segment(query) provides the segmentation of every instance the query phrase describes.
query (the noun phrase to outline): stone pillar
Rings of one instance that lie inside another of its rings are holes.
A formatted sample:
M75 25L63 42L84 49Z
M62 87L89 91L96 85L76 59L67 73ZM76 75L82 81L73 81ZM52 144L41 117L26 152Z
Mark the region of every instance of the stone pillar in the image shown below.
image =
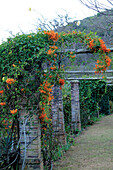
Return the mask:
M63 103L62 90L59 89L61 88L57 85L54 85L53 89L53 93L54 99L52 101L52 124L53 126L54 134L58 139L60 143L65 145L66 143L66 136L64 124L64 120L63 107Z
M75 132L77 128L80 132L81 131L81 127L80 114L80 110L79 95L79 81L78 80L74 80L72 81L71 82L71 105L72 119L72 131L74 131Z
M35 170L33 169L39 170L43 170L43 162L41 156L41 143L40 136L41 138L40 125L37 114L27 118L28 114L26 114L24 107L20 112L20 122L19 126L20 134L20 161L19 165L20 165L19 169L22 169L22 165L25 159L25 168L23 169L30 170ZM25 117L26 115L26 119ZM25 123L25 127L24 125ZM26 148L25 146L26 144ZM25 151L26 149L26 153Z

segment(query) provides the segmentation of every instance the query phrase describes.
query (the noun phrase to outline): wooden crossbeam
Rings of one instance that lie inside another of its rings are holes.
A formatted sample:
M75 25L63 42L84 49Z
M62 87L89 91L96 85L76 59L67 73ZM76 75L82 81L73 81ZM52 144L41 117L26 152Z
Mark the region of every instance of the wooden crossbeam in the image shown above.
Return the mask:
M69 81L74 80L96 80L101 79L102 80L104 78L100 77L91 77L85 78L87 77L82 78L84 77L75 78L71 77L73 78L64 78L67 80L71 80ZM113 77L107 77L107 80L112 80L113 78Z
M66 49L62 51L60 51L56 52L62 54L66 52L68 53L73 52L76 54L83 54L87 53L85 54L90 53L95 53L91 50L85 49L76 49L78 50L74 49ZM113 48L109 48L111 53L112 51L113 53Z
M86 74L89 73L87 74L94 73L95 75L95 71L66 71L63 73L70 74ZM113 73L113 70L108 70L104 73Z

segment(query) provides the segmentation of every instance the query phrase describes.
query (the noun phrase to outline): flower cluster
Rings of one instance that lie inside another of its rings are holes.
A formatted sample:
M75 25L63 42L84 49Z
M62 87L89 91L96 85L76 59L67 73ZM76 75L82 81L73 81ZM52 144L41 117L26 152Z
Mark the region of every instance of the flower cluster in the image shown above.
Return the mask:
M97 62L96 62L97 64L96 64L94 69L96 69L97 71L95 71L95 73L100 73L101 71L106 71L107 67L109 67L110 66L111 60L109 57L105 55L105 57L103 56L103 59L101 61L100 60L97 60ZM98 64L98 65L97 65Z
M110 51L110 49L107 49L107 48L103 40L101 39L99 39L100 44L100 48L99 49L104 53L109 53Z
M51 100L55 98L53 97L52 93L52 89L53 85L51 85L51 82L50 84L47 80L42 83L44 84L40 84L40 89L39 90L41 94L42 107L41 111L42 109L42 112L39 118L43 121L46 120L48 120L47 113L45 111L45 105L48 104L49 105Z
M6 105L6 102L1 102L0 105L2 106Z
M56 51L54 50L49 49L47 53L49 55L54 55L52 54Z
M7 78L6 80L4 76L2 79L3 82L0 82L4 84L2 84L2 88L4 85L4 89L1 89L0 92L0 98L1 102L0 103L0 109L2 114L3 112L4 114L3 115L1 119L2 120L2 124L5 130L6 129L10 129L11 127L11 121L13 121L13 117L14 117L18 110L16 109L10 110L10 108L15 107L14 104L12 105L12 102L14 102L15 102L15 99L14 101L12 100L16 97L10 92L13 91L14 93L15 86L10 86L10 87L7 85L14 85L14 84L16 80L12 78ZM7 97L8 93L9 94L8 98L9 97L11 101L7 100ZM7 112L5 113L4 112Z
M59 33L56 33L52 30L48 31L45 31L43 32L49 36L49 39L53 40L55 43L57 41L60 36L60 35L57 34Z
M3 120L2 123L4 127L5 125L5 129L7 129L11 128L12 122L8 120Z
M110 49L107 48L103 40L101 39L99 39L100 44L100 48L99 49L101 53L101 55L100 60L97 60L97 64L99 65L95 65L95 68L93 69L96 69L95 73L100 73L102 71L106 71L106 69L110 66L111 60L106 54L110 52Z
M5 91L1 90L0 93L1 94Z
M6 83L12 85L10 84L14 84L16 80L15 80L12 78L8 78L6 81Z
M65 81L64 79L59 79L60 88L61 90L63 85L64 87Z
M90 49L94 49L95 44L94 43L94 39L93 39L89 41L89 47Z
M97 64L96 64L94 69L96 70L95 73L100 73L102 71L106 71L106 69L110 66L111 60L106 54L108 54L110 51L111 50L107 48L103 40L99 38L94 38L92 39L88 37L87 36L86 40L88 47L95 52L98 52L99 56L100 54L100 58L101 59L97 60Z

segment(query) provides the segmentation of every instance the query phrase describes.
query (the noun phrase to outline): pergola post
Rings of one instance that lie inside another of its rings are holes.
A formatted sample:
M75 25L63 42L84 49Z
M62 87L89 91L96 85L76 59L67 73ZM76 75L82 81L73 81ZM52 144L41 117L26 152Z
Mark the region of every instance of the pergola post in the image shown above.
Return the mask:
M23 107L20 112L20 122L19 126L20 136L20 157L19 168L22 169L24 165L24 169L32 170L36 169L39 170L43 170L43 161L41 155L41 143L40 136L41 138L40 125L37 114L32 116L33 117L28 117L29 114L27 114L24 108L25 107Z
M79 95L79 81L78 80L74 80L72 81L71 82L71 106L72 120L72 131L74 131L75 132L77 128L80 132L81 131L81 127L80 114L80 110Z
M60 143L65 145L66 143L66 136L64 124L64 119L63 106L63 102L62 91L59 87L58 85L54 85L53 89L53 93L54 99L52 101L52 122L54 134L57 138Z

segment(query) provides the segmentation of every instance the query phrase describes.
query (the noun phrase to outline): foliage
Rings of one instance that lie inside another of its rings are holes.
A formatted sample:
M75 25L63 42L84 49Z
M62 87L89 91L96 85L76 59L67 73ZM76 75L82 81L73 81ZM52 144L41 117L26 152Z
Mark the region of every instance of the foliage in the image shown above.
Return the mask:
M102 97L101 101L99 103L100 109L100 113L102 113L106 115L109 115L110 113L110 108L109 101L109 97L107 93L105 93Z
M113 86L107 86L107 93L109 97L109 100L113 101Z
M44 169L50 169L52 166L53 161L55 161L59 159L59 158L63 156L63 155L70 147L72 143L72 138L71 138L69 133L67 136L67 141L66 145L62 145L59 141L57 135L54 131L51 123L49 124L44 126L44 124L43 124L41 136L42 153L43 157Z
M62 58L69 56L72 62L76 58L75 53L77 52L71 52L70 50L65 52L65 49L71 47L73 43L80 42L89 49L93 52L98 54L99 60L97 61L98 65L96 65L96 72L105 71L107 67L109 67L111 60L107 55L110 50L106 48L106 47L103 41L92 33L88 34L83 33L75 31L66 33L62 32L60 35L51 30L49 31L40 31L36 34L28 34L18 35L14 38L10 38L0 46L0 71L1 69L0 76L0 124L1 132L0 137L2 138L6 137L8 141L9 133L11 132L10 138L14 133L14 126L15 122L19 117L19 112L23 103L27 114L31 117L34 113L39 118L42 124L44 123L47 124L51 122L51 118L50 114L51 108L51 101L53 98L52 92L52 88L55 83L59 84L61 90L65 82L60 72L64 70L62 64L61 66Z
M99 80L80 80L80 104L81 120L82 126L85 126L90 120L90 118L97 116L98 116L98 108L97 106L102 96L103 94L104 96L105 91L106 83L103 79L103 81Z

